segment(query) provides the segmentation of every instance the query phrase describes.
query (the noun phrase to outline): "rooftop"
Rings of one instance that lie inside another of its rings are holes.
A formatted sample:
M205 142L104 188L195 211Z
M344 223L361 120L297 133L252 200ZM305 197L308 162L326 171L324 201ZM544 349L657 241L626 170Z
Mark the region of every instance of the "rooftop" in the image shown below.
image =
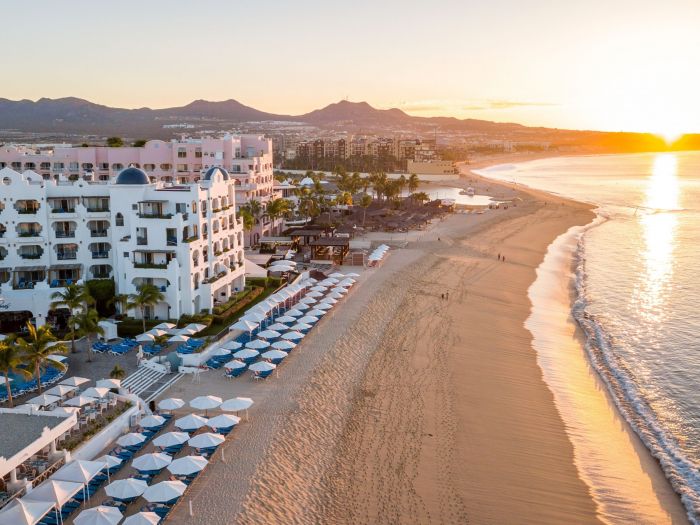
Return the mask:
M54 428L64 421L63 417L33 414L7 413L0 413L0 457L7 459L11 458L31 444L39 439L44 433L45 429L50 429Z

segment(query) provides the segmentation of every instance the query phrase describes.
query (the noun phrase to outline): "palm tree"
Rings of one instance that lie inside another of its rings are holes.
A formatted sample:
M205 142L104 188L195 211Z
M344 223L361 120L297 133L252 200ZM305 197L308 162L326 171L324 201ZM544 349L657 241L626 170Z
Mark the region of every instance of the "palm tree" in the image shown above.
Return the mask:
M27 377L31 377L31 373L21 366L24 362L22 354L19 347L12 338L0 341L0 373L4 376L9 405L11 407L13 407L13 397L12 395L10 374L15 373Z
M255 218L247 208L242 207L239 211L239 215L242 219L244 231L249 232L252 230L255 224ZM250 243L252 246L252 238Z
M409 193L413 194L418 188L420 184L420 180L416 174L412 173L409 177L407 181L407 185L409 192Z
M364 193L366 194L363 194L360 200L359 204L363 209L363 225L364 227L366 216L366 210L372 203L372 197L368 194Z
M155 286L151 284L142 284L137 287L137 293L129 295L129 300L128 309L139 309L142 319L144 333L146 330L146 325L145 312L146 308L154 306L164 300L164 294Z
M413 198L420 203L431 200L427 193L423 192L413 193L412 198Z
M406 186L408 181L406 177L402 174L398 179L396 182L398 186L399 190L399 195L401 194Z
M318 199L314 196L308 188L302 188L297 191L298 199L298 210L307 220L312 217L318 216L320 213L320 208Z
M71 353L75 353L75 322L74 317L78 312L88 301L89 294L84 285L72 284L67 286L64 290L54 292L51 296L52 302L50 306L52 310L64 305L70 312L70 316L68 321L71 337Z
M128 302L129 302L129 296L126 294L117 294L109 300L108 305L114 305L118 307L119 313L123 315L126 314Z
M88 357L87 362L91 362L92 353L91 338L93 333L104 335L104 329L99 324L100 319L98 313L95 309L87 309L76 316L76 323L81 333L86 337L88 350Z
M289 202L285 199L281 198L277 198L267 202L266 207L266 214L274 224L275 221L285 215L289 210Z
M248 202L248 209L257 222L258 222L263 210L262 204L257 200L253 199Z
M119 379L119 380L123 379L126 375L126 371L119 365L118 364L113 367L113 368L110 373L110 378L115 379Z
M42 390L41 379L41 366L48 363L60 370L66 370L66 365L59 361L55 361L49 357L53 354L63 353L68 350L62 343L54 344L57 340L47 325L36 328L29 322L27 322L28 338L18 338L17 343L28 365L33 368L39 391L40 394Z

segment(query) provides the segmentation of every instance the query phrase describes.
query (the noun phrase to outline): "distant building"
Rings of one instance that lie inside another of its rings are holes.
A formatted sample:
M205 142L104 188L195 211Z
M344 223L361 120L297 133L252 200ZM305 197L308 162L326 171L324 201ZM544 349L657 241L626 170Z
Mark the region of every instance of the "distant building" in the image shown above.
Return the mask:
M457 170L453 161L413 161L409 160L407 164L407 171L410 173L414 173L418 175L453 175L457 173Z

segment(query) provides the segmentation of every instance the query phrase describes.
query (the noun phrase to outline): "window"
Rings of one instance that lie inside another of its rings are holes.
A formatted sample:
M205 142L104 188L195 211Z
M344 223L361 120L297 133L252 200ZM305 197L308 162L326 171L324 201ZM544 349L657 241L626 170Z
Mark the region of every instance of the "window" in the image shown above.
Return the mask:
M125 258L129 258L129 252L123 252L123 257Z
M154 171L155 169L155 164L144 164L144 166L143 166L145 171Z
M195 151L195 156L196 158L200 158L202 157L202 153L201 148L196 148Z
M123 165L120 163L115 163L113 164L112 165L112 170L121 170L123 169Z
M179 148L177 153L177 157L180 158L186 158L186 149L182 148Z
M160 164L160 169L164 171L168 171L172 169L172 165L167 163L162 163L164 164Z
M176 213L186 213L186 203L176 203Z
M188 171L188 165L186 164L177 164L177 171L180 172L184 172Z

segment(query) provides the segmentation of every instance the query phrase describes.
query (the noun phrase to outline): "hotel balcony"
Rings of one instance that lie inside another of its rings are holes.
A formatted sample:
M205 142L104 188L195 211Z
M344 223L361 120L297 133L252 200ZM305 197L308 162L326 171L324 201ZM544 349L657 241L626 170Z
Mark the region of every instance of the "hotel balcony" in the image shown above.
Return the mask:
M138 217L144 219L169 219L173 217L173 213L166 213L164 204L168 201L143 201L138 203Z
M35 200L18 200L15 204L15 209L18 214L25 215L35 214L39 211L40 206L39 202Z

